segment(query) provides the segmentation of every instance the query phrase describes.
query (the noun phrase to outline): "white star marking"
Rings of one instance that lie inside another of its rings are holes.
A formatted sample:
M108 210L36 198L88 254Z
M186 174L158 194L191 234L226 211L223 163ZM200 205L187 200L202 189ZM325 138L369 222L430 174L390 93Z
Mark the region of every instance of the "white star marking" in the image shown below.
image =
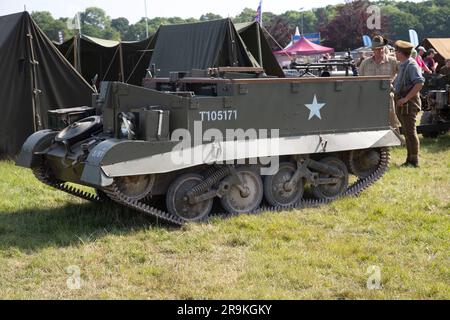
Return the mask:
M326 104L327 103L319 103L318 104L316 95L314 95L313 103L311 104L305 104L305 105L310 111L309 119L307 120L310 120L315 116L322 120L321 116L320 111Z

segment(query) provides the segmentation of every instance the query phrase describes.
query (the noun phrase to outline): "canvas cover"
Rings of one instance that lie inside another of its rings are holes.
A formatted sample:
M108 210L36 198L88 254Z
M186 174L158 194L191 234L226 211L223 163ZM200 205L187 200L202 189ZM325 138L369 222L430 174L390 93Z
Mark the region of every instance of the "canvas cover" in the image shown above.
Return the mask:
M93 78L98 75L97 85L102 81L120 81L135 85L141 85L150 61L153 47L153 36L141 41L133 42L122 42L118 41L101 39L84 35L73 37L61 44L56 45L70 63L80 71L85 80L91 83Z
M37 129L45 128L47 124L47 111L51 109L90 105L91 101L92 88L76 71L38 27L27 12L23 12L0 17L0 72L2 79L2 84L0 88L0 156L12 156L17 154L26 138Z
M450 59L450 38L428 38L423 40L422 45L423 46L428 50L428 49L433 48L438 52L438 54L435 58L435 60L440 64L438 65L443 66L445 63L445 59Z
M283 77L285 76L279 64L276 59L268 42L265 36L268 32L268 31L261 27L261 25L257 22L247 23L235 24L236 29L241 37L247 48L256 59L261 65L261 61L259 61L259 46L261 47L262 65L265 70L266 74L270 76Z
M260 67L256 57L251 53L256 51L256 47L250 41L248 47L230 19L221 19L212 21L186 24L161 26L155 36L155 45L150 64L155 64L159 77L168 77L171 71L190 71L193 69L205 69L213 67ZM251 26L243 31L244 38L250 37L251 31ZM283 75L280 69L278 73L272 75ZM264 37L260 38L267 45ZM276 69L272 66L270 72ZM267 50L263 51L267 56ZM271 58L266 58L268 62Z

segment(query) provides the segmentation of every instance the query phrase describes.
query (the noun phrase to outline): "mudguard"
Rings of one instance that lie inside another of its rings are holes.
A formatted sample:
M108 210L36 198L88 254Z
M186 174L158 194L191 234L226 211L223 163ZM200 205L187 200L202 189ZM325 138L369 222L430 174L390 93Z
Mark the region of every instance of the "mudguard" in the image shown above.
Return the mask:
M28 137L23 146L16 161L16 165L28 168L34 168L38 166L42 160L42 155L38 154L44 151L53 143L54 139L59 132L48 129L46 130L42 130L35 133Z
M106 176L102 168L102 162L104 157L110 149L111 150L116 144L120 143L120 140L110 139L112 140L107 140L100 143L92 149L87 159L82 173L81 180L86 183L91 185L105 187L111 185L113 182L113 178Z

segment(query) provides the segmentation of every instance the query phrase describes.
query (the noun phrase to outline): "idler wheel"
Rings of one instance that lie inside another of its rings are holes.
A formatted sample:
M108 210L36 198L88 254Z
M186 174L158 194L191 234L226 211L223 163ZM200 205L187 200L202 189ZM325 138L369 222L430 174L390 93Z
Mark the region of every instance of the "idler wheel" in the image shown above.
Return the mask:
M102 129L102 118L99 116L91 116L75 122L61 131L55 138L55 141L60 142L66 142L71 145L88 138L94 133Z
M291 186L288 183L296 172L296 166L292 163L286 162L284 163L280 163L278 171L274 175L266 176L264 180L264 192L265 198L270 205L284 207L294 205L300 201L304 192L304 181L301 177L298 182Z
M213 198L196 203L191 203L187 193L203 181L203 177L199 174L191 173L187 173L174 180L167 191L166 198L166 205L169 213L173 214L187 221L198 221L209 215L213 205Z
M379 166L381 159L381 154L380 149L366 149L362 150L354 150L350 151L347 155L347 164L351 173L355 175L359 178L367 178L376 171Z
M348 186L349 176L347 168L344 162L338 158L334 157L327 157L320 160L321 163L337 168L341 173L341 177L336 177L329 174L323 173L319 173L319 178L338 178L339 181L336 183L320 184L317 186L312 186L312 191L314 196L319 199L331 200L336 198L344 193Z
M236 180L233 176L229 176L223 181L230 185L229 191L221 198L221 203L225 210L230 213L247 213L256 210L259 206L262 200L264 194L263 189L263 183L260 175L257 173L255 168L245 166L236 168L236 172L243 184L241 185L236 185L234 180Z
M154 184L155 179L155 175L139 175L135 176L130 176L115 178L114 180L116 185L122 194L131 200L137 201L143 199L148 196L152 189Z

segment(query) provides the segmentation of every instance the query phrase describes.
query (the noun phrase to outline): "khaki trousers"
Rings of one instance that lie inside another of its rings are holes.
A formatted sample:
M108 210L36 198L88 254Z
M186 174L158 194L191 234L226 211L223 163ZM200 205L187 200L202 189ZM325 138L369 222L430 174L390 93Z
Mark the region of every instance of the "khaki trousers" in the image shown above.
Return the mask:
M420 95L418 94L407 103L402 106L397 106L397 102L400 98L396 96L394 99L395 103L396 114L402 126L402 130L404 135L407 149L407 162L418 163L419 159L419 152L420 144L419 139L417 133L416 124L417 116L421 109L421 104Z

